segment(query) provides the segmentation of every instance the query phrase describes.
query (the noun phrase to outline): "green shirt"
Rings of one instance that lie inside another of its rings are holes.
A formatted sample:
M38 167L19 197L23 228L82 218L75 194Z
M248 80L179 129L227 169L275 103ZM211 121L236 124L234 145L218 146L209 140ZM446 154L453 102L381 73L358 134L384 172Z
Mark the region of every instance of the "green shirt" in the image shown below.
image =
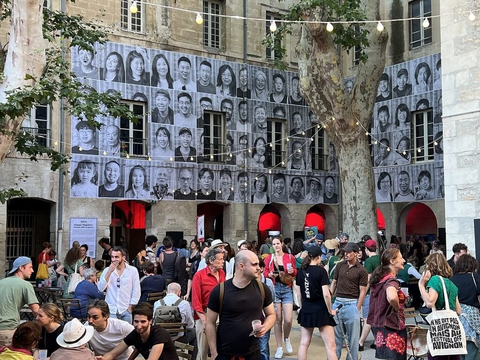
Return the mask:
M34 291L33 286L28 282L15 275L0 280L0 330L13 330L19 325L20 319L20 311L26 303L29 305L39 303Z
M430 288L434 289L438 294L437 300L435 304L436 309L439 310L444 309L445 305L444 293L442 283L439 276L435 275L436 276L431 277L427 285L427 289ZM451 310L455 311L456 307L456 301L458 294L458 289L454 283L447 278L443 278L445 285L448 297L450 309Z
M368 273L368 274L372 274L375 269L379 266L380 266L380 256L378 255L373 255L365 260L365 266L364 266Z
M344 259L339 257L335 255L330 258L328 263L329 273L330 283L333 279L334 273L335 267L336 269L336 264L337 264Z

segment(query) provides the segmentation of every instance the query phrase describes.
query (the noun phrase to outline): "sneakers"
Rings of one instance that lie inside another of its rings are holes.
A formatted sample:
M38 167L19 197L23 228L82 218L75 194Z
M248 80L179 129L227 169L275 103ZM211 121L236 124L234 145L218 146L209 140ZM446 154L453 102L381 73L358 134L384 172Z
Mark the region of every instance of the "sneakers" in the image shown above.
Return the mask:
M291 354L293 353L293 349L289 338L285 339L284 340L286 351L287 354Z
M278 347L275 354L274 358L276 359L280 359L283 358L283 349L282 347Z

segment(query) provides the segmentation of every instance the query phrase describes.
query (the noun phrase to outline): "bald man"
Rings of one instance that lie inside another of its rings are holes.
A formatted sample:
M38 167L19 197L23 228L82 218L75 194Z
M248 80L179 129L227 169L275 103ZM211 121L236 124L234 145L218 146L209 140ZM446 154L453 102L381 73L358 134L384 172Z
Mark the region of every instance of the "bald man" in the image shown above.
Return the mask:
M249 250L240 250L235 258L236 271L233 278L220 285L216 286L212 291L209 299L206 323L206 333L211 353L213 359L222 360L237 357L242 357L246 359L260 359L259 338L272 328L275 322L275 315L271 292L267 285L259 281L260 273L259 260L255 253ZM263 319L262 324L255 328L254 336L250 336L252 329L252 321ZM220 286L224 287L222 302L220 300ZM216 329L217 317L219 320L218 333Z
M194 327L195 323L194 322L192 310L189 303L185 300L182 299L177 306L182 318L182 323L187 323L187 328L185 333L180 333L176 336L172 336L172 341L179 341L194 346L194 350L192 352L192 359L196 359L198 350L197 345L195 328ZM181 285L175 282L171 282L167 287L167 294L164 298L159 300L155 302L154 307L153 313L155 314L157 309L162 306L172 306L180 299L181 291Z

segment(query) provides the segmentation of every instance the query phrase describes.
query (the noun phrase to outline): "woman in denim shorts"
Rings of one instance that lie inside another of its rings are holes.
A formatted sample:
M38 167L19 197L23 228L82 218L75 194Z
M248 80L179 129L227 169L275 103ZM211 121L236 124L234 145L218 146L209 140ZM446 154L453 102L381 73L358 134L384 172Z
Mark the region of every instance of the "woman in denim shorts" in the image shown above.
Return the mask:
M292 326L293 312L293 299L292 282L296 275L295 258L290 254L283 252L283 239L279 236L273 238L272 243L275 252L265 258L265 265L264 276L273 280L275 288L275 310L276 312L275 337L277 348L274 358L279 359L283 357L283 352L282 329L284 334L285 352L289 354L293 353L293 349L289 337ZM285 280L282 282L279 275L282 272L291 276L291 280ZM283 330L282 327L282 314L283 316Z

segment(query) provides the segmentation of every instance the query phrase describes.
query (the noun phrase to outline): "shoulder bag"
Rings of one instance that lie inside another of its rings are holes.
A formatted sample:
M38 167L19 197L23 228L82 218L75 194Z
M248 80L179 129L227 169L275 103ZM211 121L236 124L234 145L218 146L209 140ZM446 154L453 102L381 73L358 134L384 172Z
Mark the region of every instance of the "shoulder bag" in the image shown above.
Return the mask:
M456 312L450 309L448 296L443 278L439 276L443 288L445 303L445 310L436 310L435 306L433 306L431 314L426 317L430 325L427 336L427 341L429 352L432 356L463 355L467 354L465 332Z
M45 253L43 253L43 261L38 266L37 274L36 275L36 279L43 280L44 280L49 278L48 267L46 263L45 262Z
M288 286L292 285L294 280L293 276L288 273L284 271L280 271L276 260L275 254L272 254L272 256L274 260L274 265L279 274L279 281ZM284 264L284 269L286 266L286 264Z
M75 265L75 272L70 275L70 281L68 289L68 293L69 293L73 294L78 284L83 280L81 275L78 273L77 272L77 262Z

